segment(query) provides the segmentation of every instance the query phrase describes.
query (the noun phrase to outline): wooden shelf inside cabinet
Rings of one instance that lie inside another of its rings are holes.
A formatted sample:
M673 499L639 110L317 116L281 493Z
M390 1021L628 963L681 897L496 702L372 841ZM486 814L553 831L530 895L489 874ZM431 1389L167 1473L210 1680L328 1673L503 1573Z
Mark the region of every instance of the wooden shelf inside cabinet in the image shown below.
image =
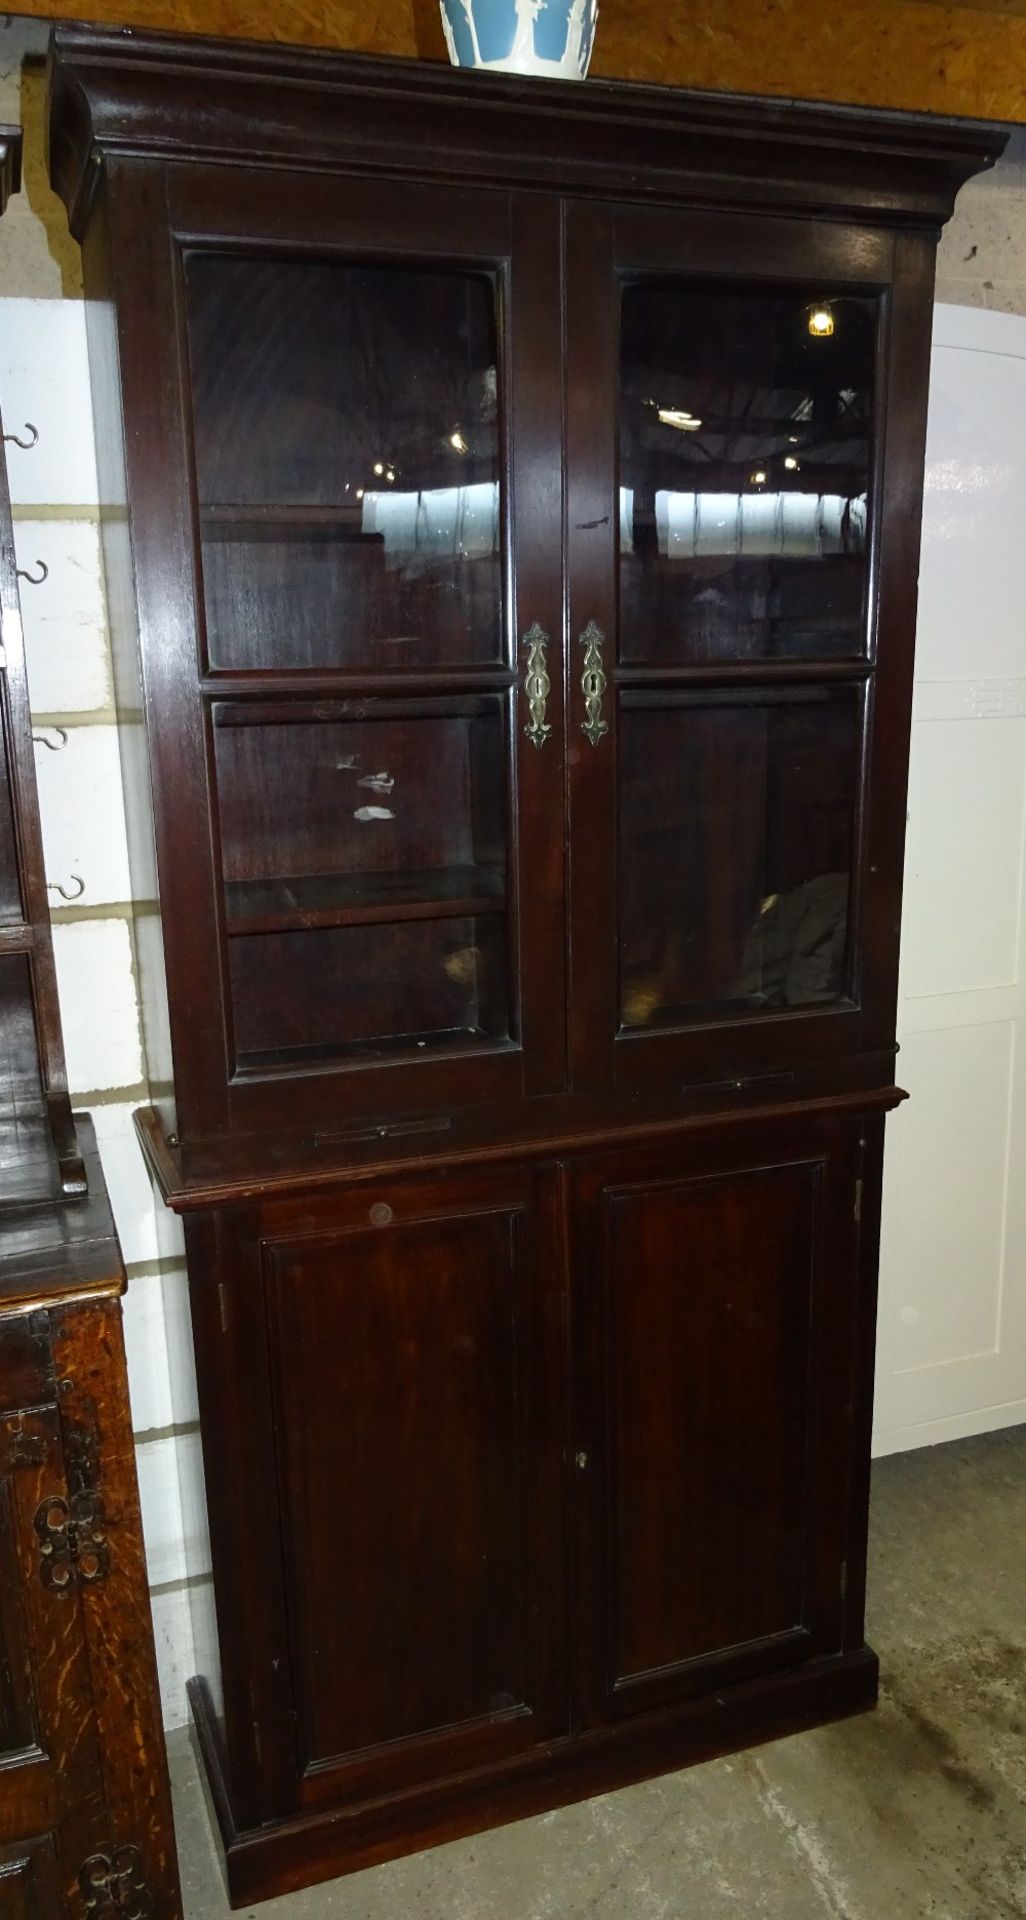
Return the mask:
M225 888L228 933L237 935L356 926L431 919L466 918L503 912L505 903L505 881L502 869L495 866L455 866L432 870L294 876L290 878L227 881Z
M363 531L363 505L358 500L352 504L276 504L272 503L205 505L200 506L200 520L204 537L219 540L242 539L337 538L383 545L383 535Z
M353 1062L421 1055L442 1049L448 1054L486 1049L490 1052L515 1051L516 1041L495 1035L480 1027L465 1027L372 1036L366 1039L312 1045L254 1049L239 1053L239 1066L243 1074L259 1075L268 1072L315 1072L344 1060Z
M34 950L36 942L35 929L29 922L16 922L0 927L0 955L30 953Z

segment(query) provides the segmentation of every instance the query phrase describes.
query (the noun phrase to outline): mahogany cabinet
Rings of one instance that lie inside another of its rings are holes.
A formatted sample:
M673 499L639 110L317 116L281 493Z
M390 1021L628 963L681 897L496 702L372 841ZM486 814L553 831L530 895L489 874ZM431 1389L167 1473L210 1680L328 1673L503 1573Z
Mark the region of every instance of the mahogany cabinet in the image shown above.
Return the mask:
M997 157L1001 137L977 126L613 85L533 83L413 64L74 28L56 32L51 62L51 173L83 245L136 893L153 897L140 946L153 1103L139 1134L164 1196L186 1219L217 1620L199 1658L192 1703L239 1903L873 1702L877 1665L862 1636L882 1116L896 1102L894 1016L934 242L962 181Z

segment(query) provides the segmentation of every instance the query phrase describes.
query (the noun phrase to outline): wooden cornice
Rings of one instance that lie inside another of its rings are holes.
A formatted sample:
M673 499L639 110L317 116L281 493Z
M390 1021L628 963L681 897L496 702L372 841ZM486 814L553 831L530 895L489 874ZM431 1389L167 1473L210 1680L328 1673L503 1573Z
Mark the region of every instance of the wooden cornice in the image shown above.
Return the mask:
M482 179L586 193L687 201L860 218L887 225L941 225L965 180L998 157L1005 136L975 123L613 82L579 84L461 72L442 64L90 28L58 28L51 51L49 131L51 178L81 234L99 164L127 156L316 169L362 169L467 182Z

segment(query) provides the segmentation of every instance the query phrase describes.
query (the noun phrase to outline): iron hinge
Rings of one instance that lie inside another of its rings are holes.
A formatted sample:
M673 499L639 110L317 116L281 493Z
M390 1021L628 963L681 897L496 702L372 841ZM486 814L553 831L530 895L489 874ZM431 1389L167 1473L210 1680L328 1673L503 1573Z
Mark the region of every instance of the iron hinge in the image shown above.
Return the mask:
M91 1855L84 1862L79 1872L78 1880L86 1915L101 1920L151 1920L155 1912L154 1900L145 1880L142 1856L139 1848L133 1845L125 1845Z
M78 1585L93 1585L105 1578L109 1570L109 1550L105 1534L102 1501L93 1490L84 1489L67 1497L56 1495L44 1499L34 1515L34 1527L40 1542L40 1577L45 1587L63 1592Z

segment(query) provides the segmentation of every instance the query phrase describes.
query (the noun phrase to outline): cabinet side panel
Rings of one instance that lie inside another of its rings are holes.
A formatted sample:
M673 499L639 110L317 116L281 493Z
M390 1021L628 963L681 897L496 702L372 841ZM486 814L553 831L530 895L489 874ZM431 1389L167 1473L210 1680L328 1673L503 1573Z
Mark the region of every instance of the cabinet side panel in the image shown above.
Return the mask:
M149 774L144 727L138 622L129 517L116 314L111 290L112 246L107 185L98 192L83 247L87 332L98 474L103 557L134 910L134 933L142 1015L145 1062L151 1097L158 1106L166 1130L175 1131L169 1025Z

